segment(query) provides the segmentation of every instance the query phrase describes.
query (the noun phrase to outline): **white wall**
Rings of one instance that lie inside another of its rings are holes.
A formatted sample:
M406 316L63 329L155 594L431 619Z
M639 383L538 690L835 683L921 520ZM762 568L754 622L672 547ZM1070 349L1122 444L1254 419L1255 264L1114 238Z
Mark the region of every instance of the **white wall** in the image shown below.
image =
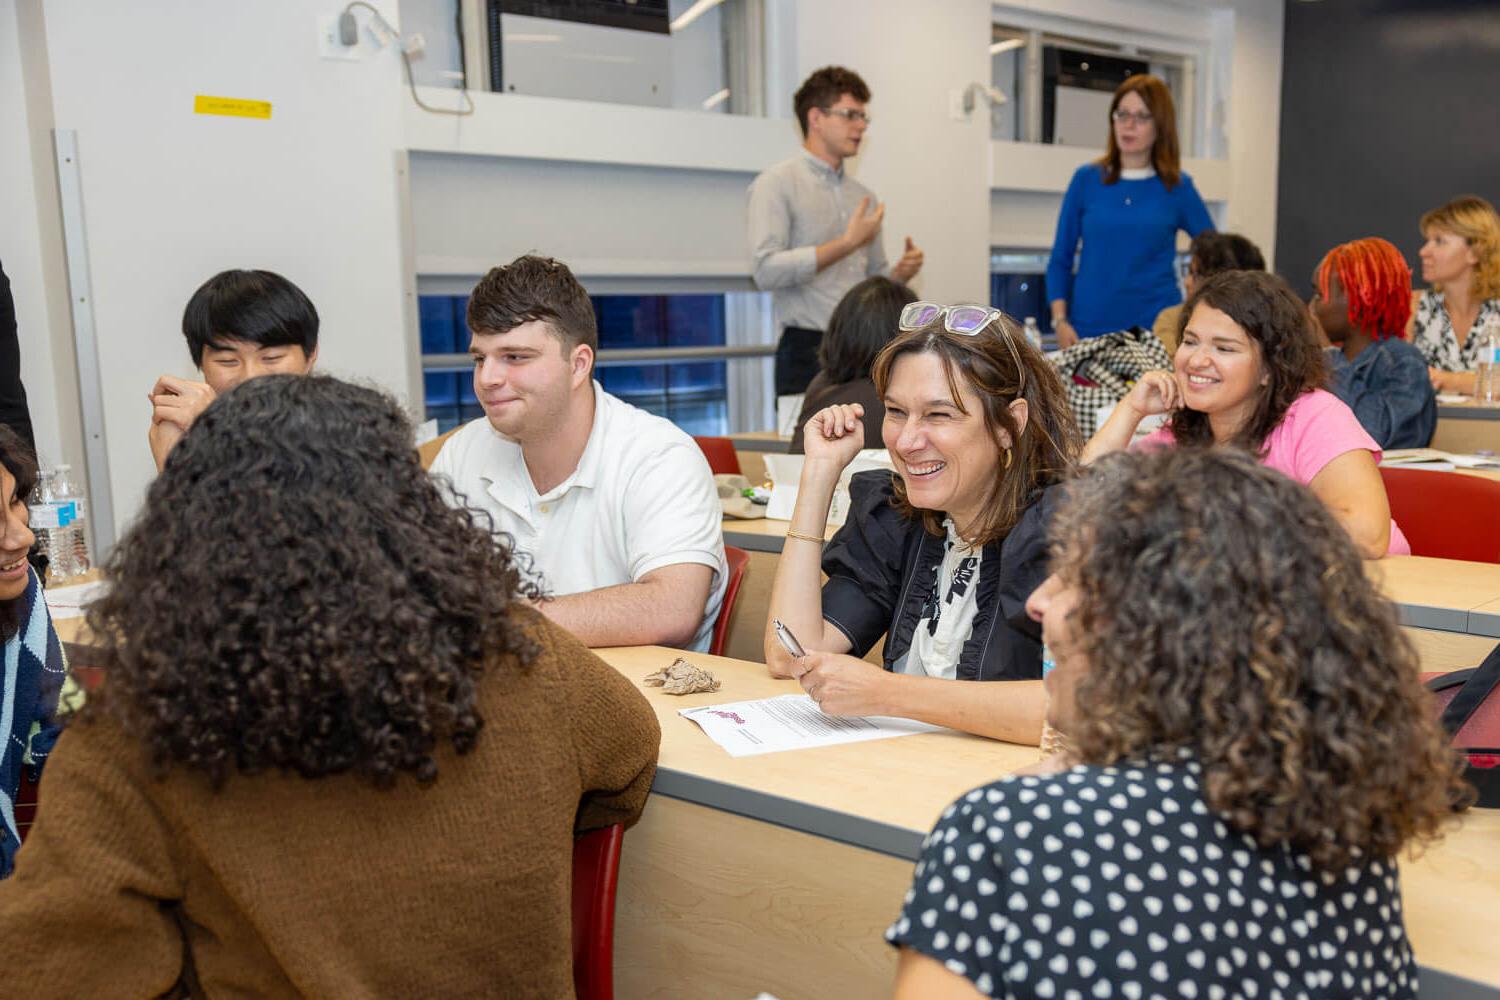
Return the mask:
M64 342L54 348L54 328L61 338L67 334L66 293L54 300L48 293L42 217L57 200L46 195L51 189L51 153L46 122L35 121L27 106L28 90L23 77L23 48L17 0L0 0L0 137L0 177L6 178L0 189L0 259L12 285L20 343L21 367L40 459L48 465L66 461L82 473L82 444L76 414L76 382L72 370L72 358ZM34 159L33 136L41 158Z
M857 70L870 86L872 124L852 171L887 204L884 232L887 253L893 260L901 251L903 237L910 234L927 256L915 288L923 297L943 301L988 301L988 260L989 120L983 110L960 122L948 117L949 92L991 78L987 44L991 21L991 5L981 0L946 0L942 3L916 4L899 0L830 0L797 6L797 79L820 67L835 62Z
M281 272L305 290L321 311L321 369L373 381L406 397L410 382L395 149L400 145L398 102L405 99L394 50L353 62L320 60L315 46L315 18L340 6L281 0L245 4L224 0L171 0L143 8L135 4L45 2L46 41L22 36L18 43L47 45L55 125L77 130L116 521L128 521L155 472L145 441L149 412L145 394L161 371L189 375L192 366L180 333L181 310L194 289L209 275L228 267L259 267ZM197 94L267 100L274 105L270 121L195 115L192 102ZM16 192L6 191L6 212L14 213Z
M1217 13L1216 30L1221 38L1227 34L1232 53L1229 105L1226 111L1229 127L1230 189L1223 229L1248 236L1263 252L1269 268L1275 269L1276 225L1282 79L1283 3L1260 0L1232 0L1232 10Z

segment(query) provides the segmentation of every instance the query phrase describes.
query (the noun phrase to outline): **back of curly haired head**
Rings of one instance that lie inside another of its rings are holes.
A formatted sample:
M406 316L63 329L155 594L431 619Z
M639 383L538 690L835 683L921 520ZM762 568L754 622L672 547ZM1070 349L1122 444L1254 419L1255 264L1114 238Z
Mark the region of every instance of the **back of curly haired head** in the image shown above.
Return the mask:
M1328 378L1327 365L1308 308L1284 280L1273 273L1235 269L1211 276L1198 286L1184 304L1179 318L1178 341L1181 345L1196 308L1201 304L1227 314L1259 349L1261 365L1268 382L1260 390L1256 406L1232 443L1258 451L1298 396L1324 385ZM1184 407L1172 418L1171 427L1178 444L1211 444L1215 441L1207 414Z
M1377 593L1346 533L1310 491L1237 449L1194 449L1108 455L1071 485L1052 526L1054 571L1081 590L1074 626L1087 667L1077 680L1071 740L1082 762L1106 765L1132 755L1169 755L1188 747L1201 759L1205 800L1215 812L1265 847L1287 842L1324 868L1337 868L1359 857L1390 858L1408 841L1432 838L1467 793L1419 675L1416 652L1400 630L1395 608Z
M425 782L436 777L435 749L446 740L461 754L474 746L483 724L476 707L476 686L483 671L521 669L536 651L507 613L521 584L508 550L464 511L450 507L418 463L409 423L396 402L380 392L324 377L268 376L245 383L213 402L178 445L149 491L144 511L112 553L104 572L114 585L89 611L88 623L110 665L109 682L97 706L142 736L156 768L202 770L217 786L233 773L285 768L309 778L351 772L382 786L406 771Z

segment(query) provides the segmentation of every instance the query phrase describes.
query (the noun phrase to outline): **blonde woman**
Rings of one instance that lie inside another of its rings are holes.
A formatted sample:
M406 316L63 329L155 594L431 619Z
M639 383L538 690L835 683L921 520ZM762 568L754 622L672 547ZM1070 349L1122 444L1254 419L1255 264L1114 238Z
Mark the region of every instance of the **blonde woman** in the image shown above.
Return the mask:
M1420 226L1424 239L1420 254L1422 277L1432 288L1414 296L1413 316L1408 338L1424 355L1435 390L1473 394L1479 339L1475 336L1491 319L1500 323L1500 216L1488 201L1476 195L1463 195L1423 215Z

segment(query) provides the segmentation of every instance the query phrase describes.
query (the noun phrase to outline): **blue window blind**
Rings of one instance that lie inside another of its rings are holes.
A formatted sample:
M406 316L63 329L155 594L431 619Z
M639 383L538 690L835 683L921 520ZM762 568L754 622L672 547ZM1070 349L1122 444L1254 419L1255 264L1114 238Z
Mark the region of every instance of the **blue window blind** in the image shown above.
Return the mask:
M644 363L596 367L595 376L607 391L638 407L671 420L690 435L721 435L727 432L727 366L725 361ZM608 295L592 297L598 323L601 350L632 348L719 346L725 345L725 304L723 295ZM469 337L465 321L467 299L463 296L423 295L419 301L422 355L467 353ZM467 372L425 372L424 377L426 416L438 420L440 433L484 415L474 393L472 375Z

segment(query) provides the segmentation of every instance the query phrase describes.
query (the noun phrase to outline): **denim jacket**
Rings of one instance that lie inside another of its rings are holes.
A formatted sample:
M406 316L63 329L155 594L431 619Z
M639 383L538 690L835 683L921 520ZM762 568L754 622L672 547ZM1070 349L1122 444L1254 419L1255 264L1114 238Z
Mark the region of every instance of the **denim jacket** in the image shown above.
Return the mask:
M1382 449L1428 447L1436 428L1438 410L1426 363L1418 349L1406 341L1392 338L1372 343L1351 362L1337 348L1327 351L1332 375L1330 390L1352 409L1363 426Z

